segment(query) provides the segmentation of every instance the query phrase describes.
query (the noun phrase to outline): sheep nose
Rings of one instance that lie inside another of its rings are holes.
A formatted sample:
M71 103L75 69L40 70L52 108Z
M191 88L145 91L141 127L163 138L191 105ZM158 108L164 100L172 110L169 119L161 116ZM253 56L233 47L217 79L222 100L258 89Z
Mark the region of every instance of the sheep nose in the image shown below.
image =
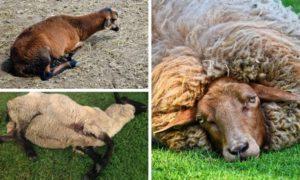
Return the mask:
M249 148L249 143L247 142L243 142L245 143L240 143L233 147L228 149L229 152L234 155L237 155L244 152Z

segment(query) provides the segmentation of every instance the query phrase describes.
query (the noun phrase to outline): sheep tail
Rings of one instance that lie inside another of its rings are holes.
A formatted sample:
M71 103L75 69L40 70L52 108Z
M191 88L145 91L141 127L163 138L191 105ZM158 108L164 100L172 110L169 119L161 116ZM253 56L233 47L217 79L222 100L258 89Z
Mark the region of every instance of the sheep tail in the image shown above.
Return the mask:
M108 134L103 132L99 135L98 139L104 142L107 146L107 148L103 156L100 158L96 160L94 160L94 164L92 168L84 177L84 179L96 179L104 168L106 167L109 161L110 160L113 153L114 148L114 144L112 139L110 138Z

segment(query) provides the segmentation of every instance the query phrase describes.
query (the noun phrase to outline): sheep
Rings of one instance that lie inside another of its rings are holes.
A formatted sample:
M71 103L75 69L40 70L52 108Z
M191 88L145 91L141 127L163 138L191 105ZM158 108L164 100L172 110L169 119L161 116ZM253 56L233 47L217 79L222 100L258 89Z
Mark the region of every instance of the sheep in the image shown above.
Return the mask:
M85 178L96 178L102 170L107 164L112 155L114 146L112 137L121 130L124 125L134 118L135 115L145 112L147 108L144 104L125 98L120 98L118 94L114 94L117 104L113 104L104 111L96 107L83 106L78 104L67 96L58 94L30 93L25 95L14 98L7 103L7 110L9 121L7 124L7 136L0 136L0 142L14 140L23 147L27 156L31 159L35 159L37 155L33 148L32 143L44 148L59 149L64 149L71 146L74 150L82 152L88 155L94 162L93 168L86 173ZM102 157L95 152L94 148L102 146L106 143L107 149Z
M118 17L118 13L110 8L104 8L102 10L82 16L76 16L60 15L51 17L27 28L17 37L10 50L10 57L12 64L12 73L18 76L22 76L26 77L30 76L39 75L42 80L47 80L68 68L74 68L80 64L72 58L76 51L81 48L85 40L98 31L106 29L115 31L119 31L119 28L116 22ZM55 67L51 67L56 60L61 60L63 63Z
M162 0L164 1L152 1L152 62L153 66L152 77L152 123L153 135L155 139L172 149L177 150L198 146L207 149L222 150L227 144L219 144L217 140L212 138L214 134L210 132L203 122L209 121L197 105L209 92L211 86L223 77L231 77L230 81L225 81L223 85L230 84L232 80L241 87L254 84L258 87L264 87L264 91L257 92L250 86L248 91L253 91L259 98L259 94L271 88L282 94L288 93L292 94L294 102L287 102L285 98L282 102L274 102L281 99L272 99L268 101L260 96L260 106L265 117L263 125L265 129L267 138L261 143L253 142L252 146L256 144L261 148L271 149L281 149L300 142L300 111L298 106L299 102L299 75L300 53L299 49L300 29L299 20L296 14L286 8L279 2L265 0L259 1L245 0L241 1L235 0L202 0L180 1ZM236 148L240 150L233 156L229 153L222 153L226 161L239 160L238 156L247 148ZM244 155L247 157L258 156L258 148L254 154ZM229 111L225 109L225 114ZM242 135L247 136L247 132ZM223 125L220 123L215 126Z

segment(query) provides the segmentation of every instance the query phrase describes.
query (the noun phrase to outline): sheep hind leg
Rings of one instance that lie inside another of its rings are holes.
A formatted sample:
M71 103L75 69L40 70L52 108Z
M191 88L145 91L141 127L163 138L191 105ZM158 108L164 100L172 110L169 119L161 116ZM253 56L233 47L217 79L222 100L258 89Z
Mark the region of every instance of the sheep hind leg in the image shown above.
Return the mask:
M146 112L147 110L147 105L144 104L133 100L129 99L126 97L120 97L119 93L115 92L114 93L115 100L117 104L129 104L135 107L135 115L137 115L143 112Z
M36 159L37 155L34 149L32 144L25 136L24 132L22 131L20 132L16 132L15 134L15 138L18 144L21 145L21 146L25 152L28 158L32 160Z
M38 60L39 59L37 66L38 66L38 70L41 80L45 81L48 80L53 77L53 73L51 71L51 63L52 59L50 55L49 49L48 48L44 48L40 50L39 56Z
M101 158L99 158L100 156L95 153L95 151L90 148L89 148L87 153L93 160L95 159L93 166L89 171L85 174L84 179L96 179L96 178L107 165L109 161L111 158L113 152L114 146L113 140L111 139L107 133L102 132L98 137L97 139L98 139L104 142L107 146L106 150L104 154ZM90 135L93 136L95 135Z
M83 153L87 155L92 159L94 163L99 162L101 158L101 155L95 151L93 147L91 146L87 147L83 147L85 148L80 147L76 147L76 150L78 150Z

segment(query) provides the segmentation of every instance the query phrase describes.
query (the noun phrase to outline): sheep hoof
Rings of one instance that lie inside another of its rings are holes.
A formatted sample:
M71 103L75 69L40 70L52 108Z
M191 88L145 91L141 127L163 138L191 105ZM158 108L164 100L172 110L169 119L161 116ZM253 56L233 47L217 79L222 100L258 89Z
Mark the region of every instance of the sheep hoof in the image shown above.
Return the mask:
M71 68L77 67L81 64L80 63L74 60L70 60L72 61L69 61L69 64Z
M28 158L30 159L28 160L32 161L36 161L37 160L37 156L33 156Z
M53 73L51 72L42 72L40 75L41 80L45 81L48 80L53 77Z
M130 104L135 107L135 115L142 114L140 113L147 112L148 106L144 104L133 100L129 99L126 97L119 97L121 96L117 93L114 93L115 100L117 104Z
M28 158L32 161L35 161L37 159L37 155L35 151L31 151L27 152L27 154Z
M83 180L90 180L91 179L88 175L84 175L84 176Z

